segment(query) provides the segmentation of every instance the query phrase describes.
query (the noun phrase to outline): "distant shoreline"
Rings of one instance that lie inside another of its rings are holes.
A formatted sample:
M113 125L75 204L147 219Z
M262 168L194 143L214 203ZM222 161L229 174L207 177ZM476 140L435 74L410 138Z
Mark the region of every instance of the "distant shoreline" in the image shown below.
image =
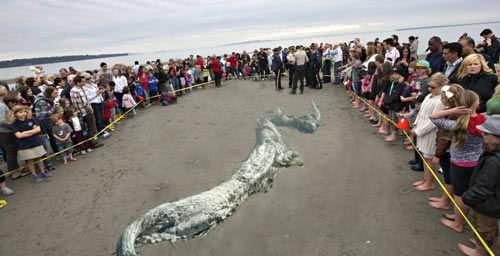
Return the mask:
M50 64L63 62L76 61L94 59L114 57L125 56L130 55L127 53L119 53L117 54L112 54L90 55L71 55L65 56L45 57L18 59L0 61L0 68L9 68L27 66L39 65L44 64Z
M418 30L427 29L437 28L452 27L467 26L474 25L489 24L493 24L500 23L500 21L493 21L491 22L482 22L468 23L460 24L442 25L429 26L417 27L406 28L400 29L396 29L396 31Z

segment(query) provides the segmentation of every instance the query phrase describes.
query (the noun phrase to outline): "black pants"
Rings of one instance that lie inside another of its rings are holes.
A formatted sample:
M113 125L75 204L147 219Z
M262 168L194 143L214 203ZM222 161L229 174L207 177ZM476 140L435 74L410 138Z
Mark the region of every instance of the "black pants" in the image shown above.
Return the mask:
M279 69L275 71L274 70L275 78L275 90L278 90L282 88L281 83L281 70Z
M97 131L101 131L105 126L104 124L103 113L104 107L104 103L92 103L91 105L94 113L97 130Z
M298 81L300 81L300 91L303 92L304 88L305 67L304 65L303 65L299 66L296 66L293 78L293 84L292 91L295 92L296 92L297 86Z
M7 167L8 171L12 171L17 169L19 167L18 164L17 154L18 150L18 146L17 139L13 134L14 133L8 133L0 132L0 146L5 150L7 161ZM5 181L5 177L0 177L0 183ZM0 170L0 175L4 174Z
M214 76L215 84L216 87L220 87L221 85L222 76L222 72L214 72Z
M293 79L295 71L295 66L293 65L289 65L288 68L289 79L288 79L289 81L288 82L289 88L292 88L293 83Z
M319 68L315 68L312 70L311 77L312 81L311 88L320 89L322 88L322 82L319 73Z
M114 94L117 100L117 105L120 110L122 110L122 112L124 112L122 106L123 93L114 92Z
M323 81L324 83L328 83L331 82L331 60L325 60L323 68Z

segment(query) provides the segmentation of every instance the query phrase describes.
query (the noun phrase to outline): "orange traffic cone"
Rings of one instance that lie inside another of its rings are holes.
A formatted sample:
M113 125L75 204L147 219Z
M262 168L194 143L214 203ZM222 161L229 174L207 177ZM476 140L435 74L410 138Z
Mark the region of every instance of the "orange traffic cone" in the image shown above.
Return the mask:
M404 131L408 131L409 129L409 120L405 118L402 118L398 123L396 127L399 129Z

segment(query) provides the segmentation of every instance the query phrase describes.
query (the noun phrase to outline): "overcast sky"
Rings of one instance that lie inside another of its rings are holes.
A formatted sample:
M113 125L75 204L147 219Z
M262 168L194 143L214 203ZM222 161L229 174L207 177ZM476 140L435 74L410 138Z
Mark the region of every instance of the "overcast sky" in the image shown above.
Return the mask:
M128 52L150 52L212 46L241 41L269 39L283 39L292 37L366 31L376 31L410 27L490 21L500 20L500 0L416 0L412 1L384 0L371 1L365 0L308 0L304 1L284 0L75 0L1 0L0 16L4 22L0 28L2 39L0 43L0 60L29 57L36 57L75 54L90 54Z

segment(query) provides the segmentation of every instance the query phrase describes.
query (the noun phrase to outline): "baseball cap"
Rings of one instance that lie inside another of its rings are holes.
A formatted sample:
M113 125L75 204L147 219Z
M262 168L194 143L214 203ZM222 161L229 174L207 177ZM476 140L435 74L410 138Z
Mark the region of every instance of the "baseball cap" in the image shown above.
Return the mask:
M486 133L495 135L496 136L500 136L500 115L486 115L486 121L484 122L480 125L476 126L476 128Z
M424 60L419 60L416 65L416 68L422 68L429 69L430 67L430 63L428 61Z

